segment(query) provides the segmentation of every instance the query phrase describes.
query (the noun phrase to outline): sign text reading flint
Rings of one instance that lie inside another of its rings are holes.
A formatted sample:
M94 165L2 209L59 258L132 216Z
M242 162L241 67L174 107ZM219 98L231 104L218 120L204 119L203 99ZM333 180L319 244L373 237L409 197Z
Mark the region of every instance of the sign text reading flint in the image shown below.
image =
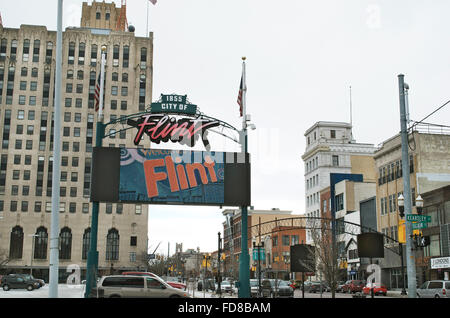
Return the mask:
M200 136L202 137L202 140L206 149L209 149L209 144L205 133L207 129L221 125L218 121L214 121L205 119L181 118L177 120L175 117L170 117L166 115L157 115L149 114L141 117L138 121L128 120L128 125L136 127L138 131L134 139L134 144L138 145L144 133L148 135L151 141L158 144L161 142L169 142L167 141L178 142L193 147Z

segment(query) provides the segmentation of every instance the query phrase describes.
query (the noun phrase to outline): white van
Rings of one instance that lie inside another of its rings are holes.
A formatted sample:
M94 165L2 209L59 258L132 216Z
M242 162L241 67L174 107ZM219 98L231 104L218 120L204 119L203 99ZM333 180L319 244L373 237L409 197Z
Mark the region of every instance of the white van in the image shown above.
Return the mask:
M420 298L450 298L450 281L440 280L433 280L431 281L426 281L421 287L417 289L417 297Z
M120 275L114 275L110 276L106 276L101 278L96 288L93 288L90 295L91 298L113 298L111 297L119 298L123 297L132 298L190 298L189 294L185 291L172 287L162 280L156 277L144 276Z

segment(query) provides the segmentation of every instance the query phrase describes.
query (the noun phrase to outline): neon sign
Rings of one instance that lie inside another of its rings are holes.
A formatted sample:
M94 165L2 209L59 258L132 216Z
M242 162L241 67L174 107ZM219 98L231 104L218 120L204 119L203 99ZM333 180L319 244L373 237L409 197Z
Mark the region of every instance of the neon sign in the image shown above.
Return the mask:
M144 133L149 136L150 140L155 143L166 142L170 141L175 143L176 142L193 147L200 136L206 149L209 149L209 142L207 139L205 132L210 128L221 125L219 121L209 120L210 119L188 118L184 117L179 119L165 115L147 114L149 115L143 115L140 119L136 121L130 119L126 122L131 126L136 127L138 131L134 139L134 144L138 146Z

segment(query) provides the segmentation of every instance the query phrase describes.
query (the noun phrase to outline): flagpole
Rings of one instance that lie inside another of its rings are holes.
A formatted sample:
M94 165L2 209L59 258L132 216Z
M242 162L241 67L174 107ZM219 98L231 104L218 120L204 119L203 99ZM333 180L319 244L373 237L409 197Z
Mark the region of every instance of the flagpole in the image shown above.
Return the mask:
M86 270L86 287L84 297L88 298L91 292L91 289L96 286L98 267L98 256L99 254L97 250L98 223L99 207L99 201L94 201L93 203L91 225L90 242ZM104 80L104 74L106 61L105 60L106 46L102 46L102 51L101 58L100 81L99 107L96 128L96 147L102 147L102 141L104 137L105 127L104 123L103 104Z
M149 2L151 1L147 0L146 0L147 2L147 22L146 31L146 35L144 36L148 37L149 31Z
M239 285L238 298L250 298L250 291L249 280L250 278L248 242L248 208L245 204L241 208L241 255L239 258ZM246 57L242 57L242 112L243 116L242 127L242 136L241 140L242 144L242 150L244 154L244 158L246 158L248 150L247 127L246 102L246 93L247 89L246 84L246 74L245 63Z

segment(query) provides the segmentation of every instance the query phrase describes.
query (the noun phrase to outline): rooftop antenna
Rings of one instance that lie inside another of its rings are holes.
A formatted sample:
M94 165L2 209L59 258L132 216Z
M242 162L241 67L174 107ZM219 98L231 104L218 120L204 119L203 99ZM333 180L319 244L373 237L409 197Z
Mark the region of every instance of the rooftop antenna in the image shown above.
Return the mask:
M350 85L349 87L349 91L350 99L349 97L350 114L350 123L351 127L350 134L350 142L352 142L354 141L353 136L352 129L353 131L352 120L352 89Z

